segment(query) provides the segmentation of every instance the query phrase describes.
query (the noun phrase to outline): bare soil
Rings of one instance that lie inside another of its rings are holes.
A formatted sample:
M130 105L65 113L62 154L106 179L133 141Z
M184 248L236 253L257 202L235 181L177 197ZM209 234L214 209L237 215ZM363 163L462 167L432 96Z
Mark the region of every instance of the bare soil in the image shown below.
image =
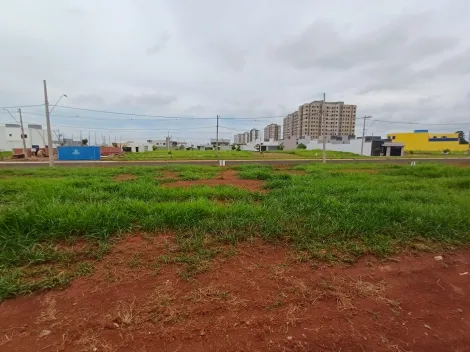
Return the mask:
M225 170L220 173L216 178L211 179L207 179L184 181L182 180L180 181L169 183L164 184L165 187L189 187L197 185L215 186L220 185L228 185L254 192L261 191L261 188L265 181L259 180L252 180L238 179L236 170Z
M136 175L130 174L121 174L115 177L114 178L115 181L121 181L134 180L138 177Z
M161 176L157 177L157 179L171 180L175 180L179 178L179 174L175 172L169 171L164 171Z
M0 304L0 351L291 351L469 351L470 337L469 275L470 249L443 254L443 261L436 261L431 253L418 256L408 254L382 261L372 257L364 258L353 266L334 266L323 263L306 262L301 254L283 246L274 246L255 241L242 244L235 248L224 247L225 251L212 261L203 265L203 272L187 280L181 277L179 264L158 264L157 258L163 254L172 255L177 250L171 234L154 237L135 236L124 238L96 267L93 275L75 280L69 288L8 300Z

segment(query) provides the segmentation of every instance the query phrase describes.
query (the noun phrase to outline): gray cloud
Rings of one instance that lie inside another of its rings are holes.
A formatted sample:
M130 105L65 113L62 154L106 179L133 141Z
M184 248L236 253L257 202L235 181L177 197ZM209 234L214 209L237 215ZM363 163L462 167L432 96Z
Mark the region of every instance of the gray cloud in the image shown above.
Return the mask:
M128 95L120 99L119 105L142 105L148 107L158 107L167 106L177 101L177 96L169 96L163 95L156 93L144 93L139 95Z
M165 48L165 47L170 39L170 34L166 32L163 32L159 37L153 45L147 49L147 55L150 56L154 55L158 53Z
M279 59L297 69L309 69L314 68L338 70L350 69L385 61L395 60L410 63L414 60L419 60L425 57L438 54L456 47L459 42L458 38L450 36L441 36L431 37L424 34L421 38L422 28L432 23L433 14L428 12L418 13L398 16L385 25L352 38L346 37L347 33L339 33L334 23L330 21L318 20L314 22L301 33L278 46L273 52Z
M295 6L279 0L259 3L256 7L249 1L223 2L215 0L185 1L160 0L85 2L75 5L59 0L48 0L47 6L26 0L17 0L3 3L0 15L0 65L3 69L0 90L0 106L39 104L43 102L42 79L48 80L49 99L53 104L64 92L70 97L62 104L86 108L157 115L208 117L218 115L247 117L274 116L260 121L223 120L227 127L243 130L253 127L263 128L269 122L282 123L282 115L295 109L304 102L320 99L325 91L329 100L341 100L358 105L358 115L369 114L387 120L429 122L465 121L469 108L470 43L468 17L470 3L465 0L423 0L407 1L333 0L326 2L295 0ZM60 115L84 115L94 119L92 127L131 129L118 134L126 138L161 138L161 130L175 129L179 137L204 142L215 133L184 128L203 126L202 120L143 121L138 119L115 121L114 115L56 108L54 122L69 135L87 129L86 119L60 119ZM44 108L24 108L28 123L44 123ZM371 132L412 128L408 125L375 123ZM0 123L9 122L9 114L0 114ZM221 130L222 137L231 137L233 130ZM468 129L463 125L456 129Z

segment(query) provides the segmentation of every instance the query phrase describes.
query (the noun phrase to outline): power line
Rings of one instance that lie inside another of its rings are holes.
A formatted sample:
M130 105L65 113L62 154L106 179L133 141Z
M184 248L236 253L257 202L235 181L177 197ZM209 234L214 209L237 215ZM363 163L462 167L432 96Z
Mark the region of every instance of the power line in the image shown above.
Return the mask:
M444 125L442 126L449 125L453 125L470 124L470 122L459 122L441 123L437 123L411 122L406 122L392 121L376 119L374 120L372 120L372 121L395 124L407 124L414 125L412 124L419 125Z
M11 108L11 109L15 108L19 108L36 107L41 107L45 105L43 104L39 104L35 105L26 105L12 106L0 107L0 109L6 109L4 108L8 109Z
M69 109L92 112L101 113L120 115L134 116L143 117L157 118L172 119L212 119L216 120L216 117L199 117L177 116L156 115L140 114L123 112L119 112L103 110L99 110L83 108L79 108L67 106L57 105L59 107Z

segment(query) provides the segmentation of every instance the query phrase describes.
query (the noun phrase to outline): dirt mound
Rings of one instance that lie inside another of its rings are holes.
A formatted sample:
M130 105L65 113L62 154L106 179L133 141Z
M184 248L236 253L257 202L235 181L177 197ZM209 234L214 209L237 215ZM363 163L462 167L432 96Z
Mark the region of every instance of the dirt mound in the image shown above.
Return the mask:
M350 268L305 262L303 255L284 247L267 245L259 241L241 244L237 248L220 247L220 254L213 261L200 263L200 274L185 279L181 274L182 264L166 264L173 257L188 260L183 253L178 253L172 236L145 237L141 235L124 239L96 267L94 274L77 280L67 289L8 300L0 305L0 351L317 351L466 351L470 343L469 328L470 310L467 302L470 276L462 273L469 271L470 250L444 254L444 261L436 261L432 255L396 257L389 261L366 258Z
M121 181L134 180L138 177L136 175L130 174L121 174L119 175L114 177L115 182L116 181Z
M262 190L262 186L265 182L261 180L246 180L237 178L237 172L234 170L227 170L221 172L216 178L212 179L206 179L186 181L179 181L165 184L164 187L189 187L199 185L213 186L222 185L228 185L236 187L254 192Z

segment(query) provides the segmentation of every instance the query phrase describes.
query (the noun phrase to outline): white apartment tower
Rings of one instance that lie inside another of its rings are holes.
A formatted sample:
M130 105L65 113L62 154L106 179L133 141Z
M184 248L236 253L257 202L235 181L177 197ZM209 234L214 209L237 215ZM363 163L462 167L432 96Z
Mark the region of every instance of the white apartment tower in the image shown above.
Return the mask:
M332 102L315 101L301 105L298 110L286 116L283 122L283 138L286 139L293 137L301 138L307 136L314 138L318 138L323 135L328 136L342 136L355 134L356 112L356 105L348 105L343 102ZM324 118L323 123L321 122L322 110L323 108Z

